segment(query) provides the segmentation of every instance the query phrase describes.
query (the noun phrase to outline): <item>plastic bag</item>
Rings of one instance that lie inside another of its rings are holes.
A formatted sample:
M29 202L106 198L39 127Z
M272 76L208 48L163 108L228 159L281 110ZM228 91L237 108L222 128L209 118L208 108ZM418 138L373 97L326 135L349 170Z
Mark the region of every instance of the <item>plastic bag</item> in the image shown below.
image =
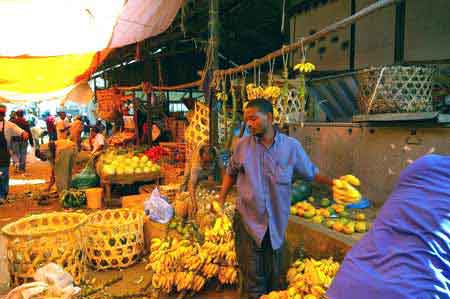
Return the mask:
M73 284L73 280L72 276L68 273L64 271L62 267L54 263L50 263L40 268L36 271L34 276L34 280L44 282L50 285L63 289Z
M172 219L174 211L172 206L168 203L166 198L162 196L156 187L152 192L150 199L144 202L144 210L146 215L152 220L159 223L163 224L167 223Z
M90 160L87 164L85 168L78 174L73 177L71 184L73 188L82 189L92 188L98 186L99 184L99 178L97 174L96 173L94 165L93 160Z

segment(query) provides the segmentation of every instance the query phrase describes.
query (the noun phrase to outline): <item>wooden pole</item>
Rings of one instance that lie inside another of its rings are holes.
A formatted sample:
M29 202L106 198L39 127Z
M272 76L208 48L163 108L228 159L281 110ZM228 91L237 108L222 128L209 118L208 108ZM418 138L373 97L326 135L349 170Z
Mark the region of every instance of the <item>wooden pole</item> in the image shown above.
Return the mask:
M152 134L153 117L152 113L153 108L152 101L153 91L151 83L149 83L150 85L149 92L148 90L147 97L147 134L146 138L148 138L148 143L147 143L150 147L153 145Z
M133 117L135 125L135 129L136 143L135 143L138 147L140 144L139 128L138 123L138 111L137 106L138 108L138 102L136 98L135 91L133 91L133 109L134 113Z
M218 13L219 9L219 0L210 0L209 15L209 40L211 53L207 53L207 55L210 55L211 63L210 68L205 70L207 71L215 72L219 67L218 55L219 39L219 17ZM210 130L209 143L213 145L217 145L218 141L218 120L217 101L211 85L207 88L211 89L209 93L210 97L208 100L209 105L210 117Z

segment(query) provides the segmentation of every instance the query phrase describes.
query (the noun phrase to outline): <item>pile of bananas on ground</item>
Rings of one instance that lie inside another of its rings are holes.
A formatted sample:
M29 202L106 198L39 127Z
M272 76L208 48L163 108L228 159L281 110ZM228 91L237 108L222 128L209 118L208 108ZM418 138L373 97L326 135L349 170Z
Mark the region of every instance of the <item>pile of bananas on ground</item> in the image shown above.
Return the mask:
M300 63L295 65L294 67L294 71L298 71L302 73L308 73L314 71L316 67L315 66L314 64L307 62L303 61Z
M206 283L206 279L198 273L208 258L202 252L199 243L194 241L186 240L170 239L165 241L155 237L151 242L151 253L149 257L149 262L145 269L153 271L152 281L152 285L154 289L163 291L168 294L174 289L178 292L191 290L197 292L201 290Z
M311 258L301 260L297 260L288 271L287 274L288 289L283 291L275 291L265 295L261 296L261 299L316 299L323 298L323 296L330 285L340 266L338 262L334 262L332 258L319 260L315 260Z
M346 175L334 180L333 181L333 198L336 202L336 203L345 205L357 202L361 199L361 195L359 191L355 187L360 187L360 180L356 177L352 175Z
M202 272L205 277L210 278L217 276L221 284L232 284L236 283L238 279L237 260L234 239L234 234L232 228L232 224L228 217L223 212L218 203L215 200L212 204L214 211L219 215L213 226L206 229L204 233L205 240L201 248L202 252L208 257L208 261L203 267Z

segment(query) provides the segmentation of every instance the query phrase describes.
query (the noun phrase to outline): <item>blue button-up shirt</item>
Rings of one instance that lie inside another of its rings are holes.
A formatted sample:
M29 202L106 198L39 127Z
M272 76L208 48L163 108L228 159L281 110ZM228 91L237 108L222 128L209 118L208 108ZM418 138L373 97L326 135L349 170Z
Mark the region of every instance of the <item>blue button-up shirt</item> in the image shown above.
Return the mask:
M260 247L263 237L269 227L272 249L279 249L283 244L290 211L291 184L294 171L298 173L303 179L309 181L313 180L318 171L317 167L313 164L303 149L299 141L276 131L273 145L268 148L261 143L259 139L253 136L243 137L238 143L227 170L229 175L237 178L237 185L240 195L237 201L236 207L242 218L248 232Z

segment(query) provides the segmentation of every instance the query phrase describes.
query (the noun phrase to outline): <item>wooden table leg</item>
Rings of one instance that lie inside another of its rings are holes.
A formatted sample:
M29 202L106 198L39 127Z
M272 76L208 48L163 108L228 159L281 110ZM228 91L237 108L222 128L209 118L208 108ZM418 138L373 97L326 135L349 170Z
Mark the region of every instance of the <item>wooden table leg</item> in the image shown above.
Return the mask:
M104 184L105 198L105 204L111 204L112 199L111 194L111 185L110 183L106 183Z

